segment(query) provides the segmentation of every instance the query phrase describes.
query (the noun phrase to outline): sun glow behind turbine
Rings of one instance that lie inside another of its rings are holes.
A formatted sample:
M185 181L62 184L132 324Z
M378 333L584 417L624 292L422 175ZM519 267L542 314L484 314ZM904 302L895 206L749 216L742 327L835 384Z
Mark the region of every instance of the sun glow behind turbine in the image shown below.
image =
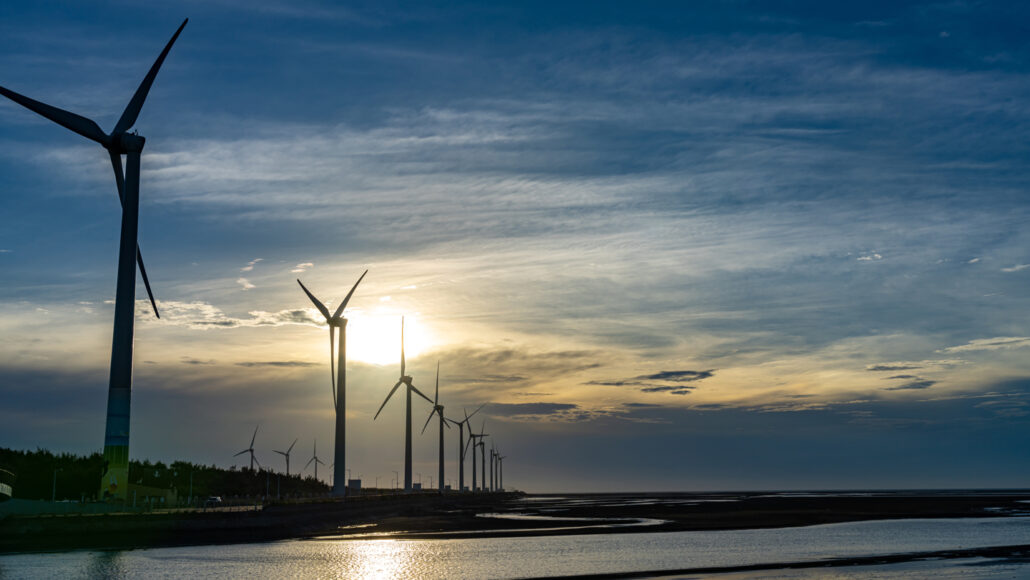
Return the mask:
M399 340L397 323L400 313L394 310L377 309L370 311L355 311L348 316L348 359L379 365L395 364L397 360L397 352ZM418 315L405 314L405 350L409 359L414 359L434 345L436 338L431 328L420 322Z

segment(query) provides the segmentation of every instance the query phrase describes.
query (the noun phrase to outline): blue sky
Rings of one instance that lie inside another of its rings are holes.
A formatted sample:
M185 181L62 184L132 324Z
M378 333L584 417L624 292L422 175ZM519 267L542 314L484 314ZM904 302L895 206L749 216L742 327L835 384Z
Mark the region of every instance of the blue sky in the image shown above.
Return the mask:
M191 18L154 85L136 127L148 140L144 153L140 242L164 318L155 322L141 302L137 319L132 454L157 459L185 458L228 465L259 422L258 457L276 466L270 449L332 436L326 336L294 278L335 305L366 267L370 272L350 303L349 455L354 474L389 479L402 460L399 405L370 420L397 375L398 317L407 316L415 385L429 386L438 359L443 403L452 409L487 404L482 413L508 459L505 482L529 490L1022 486L1030 472L1024 450L1030 438L1029 197L1027 10L1016 2L867 3L845 7L830 3L362 3L224 2L44 4L0 6L0 85L112 126L148 67L183 17ZM0 104L0 383L0 445L88 452L102 442L119 211L109 164L101 148L11 103ZM416 472L435 473L434 437L417 441Z

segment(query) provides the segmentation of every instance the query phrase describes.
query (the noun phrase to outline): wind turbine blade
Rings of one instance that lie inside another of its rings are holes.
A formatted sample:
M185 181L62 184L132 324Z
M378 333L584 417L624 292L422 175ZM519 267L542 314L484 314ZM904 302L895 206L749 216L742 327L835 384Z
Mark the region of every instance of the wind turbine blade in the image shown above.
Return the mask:
M475 437L470 434L470 438L466 441L465 448L463 452L463 456L468 453L467 452L470 444L473 444L474 438Z
M35 100L0 86L0 93L15 102L80 135L106 146L110 144L111 140L95 122L89 119L62 109L57 108Z
M315 459L314 457L308 461L304 468L306 470Z
M426 429L428 426L433 416L436 412L435 410L431 411L423 428L421 433L424 434Z
M173 44L187 23L189 18L186 18L171 38L141 83L112 132L112 135L120 134L128 130L135 124L136 120L156 76Z
M416 393L426 400L428 402L435 405L435 403L427 396L412 385L409 384L410 388Z
M250 446L251 450L253 447L254 443L256 439L256 434L258 430L259 426L258 424L255 429Z
M350 291L340 304L335 312L333 316L334 319L342 313L350 299L357 287L365 276L369 270L366 269L365 271L354 285Z
M443 416L442 411L440 413L441 418L443 421L444 426L448 429L452 428L448 425L446 417Z
M482 404L471 414L466 413L466 420L470 419L473 416L481 410L485 405L485 404L486 403Z
M382 410L385 406L385 405L396 391L401 384L404 384L399 380L394 386L388 395L375 415L374 420L376 419Z
M317 309L321 312L328 322L331 320L329 311L324 304L312 295L299 279L297 279L298 283L309 298L313 302Z
M235 457L245 453L248 453L250 450L251 449L247 449L233 455L233 457Z
M434 405L438 404L439 388L439 374L440 364L438 360L438 362L436 373L436 381L434 401Z
M289 454L292 450L292 449L298 440L296 438L295 440L287 450L287 452L285 453Z
M288 454L285 452L277 450L273 450L273 452L277 453L284 456L284 457Z
M145 288L155 314L158 319L160 319L160 315L156 303L149 281L138 244L137 245L136 259L140 270L142 280L145 286Z
M252 453L252 458L253 460L258 466L260 468L262 467L260 463L254 455Z
M401 376L403 377L405 374L405 362L404 339L404 318L402 315L401 324Z
M335 367L335 346L334 342L335 332L335 328L330 322L329 326L330 342L331 383L331 387L334 405L334 410L338 409L337 400L336 374Z

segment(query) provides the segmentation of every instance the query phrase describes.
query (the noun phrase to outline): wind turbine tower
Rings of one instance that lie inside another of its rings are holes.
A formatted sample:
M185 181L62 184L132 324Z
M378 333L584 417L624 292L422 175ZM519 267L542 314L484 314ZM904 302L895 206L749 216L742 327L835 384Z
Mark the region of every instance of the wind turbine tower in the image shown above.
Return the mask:
M481 432L476 436L480 439L477 444L480 449L480 455L482 474L482 484L485 492L487 483L486 476L485 446L483 438L490 435L484 433L485 427L485 420L484 420L481 427Z
M433 409L430 414L422 431L423 435L434 414L439 415L439 457L438 480L438 489L441 494L444 492L444 464L445 460L444 449L444 427L451 428L447 424L443 414L444 406L439 404L439 361L438 363L436 377L436 386Z
M345 496L347 488L344 473L345 468L346 440L346 331L347 319L341 315L357 287L367 273L367 269L360 277L332 315L324 304L313 296L301 282L297 280L303 290L326 320L329 326L332 391L336 420L335 424L334 473L332 495L340 497ZM340 343L337 355L337 365L334 373L333 362L335 329L340 329Z
M374 417L376 419L391 397L402 384L406 385L405 445L404 488L406 493L412 492L412 434L411 423L412 419L411 408L411 393L415 392L427 401L434 405L432 400L412 385L413 378L405 374L404 337L404 320L402 316L401 323L401 347L400 378L389 393Z
M105 470L100 483L100 496L126 500L128 489L129 442L136 269L137 263L156 315L157 309L137 242L141 153L145 143L144 136L128 132L134 125L157 74L172 46L187 23L187 18L170 39L137 89L112 131L108 135L92 120L29 98L0 86L0 94L74 132L102 145L109 154L122 207L113 334L104 451ZM122 155L127 157L123 168Z

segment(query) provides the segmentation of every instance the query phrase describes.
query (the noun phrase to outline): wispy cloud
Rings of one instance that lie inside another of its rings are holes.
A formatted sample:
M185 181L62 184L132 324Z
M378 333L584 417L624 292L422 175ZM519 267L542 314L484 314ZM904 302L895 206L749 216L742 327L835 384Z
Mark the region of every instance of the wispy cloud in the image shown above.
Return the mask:
M239 269L242 272L248 272L253 270L256 265L264 259L262 258L257 258L247 263L247 265Z
M1030 264L1018 264L1013 266L1000 269L1003 272L1009 273L1021 271L1025 269L1030 268Z
M313 267L315 265L311 262L303 262L305 263L300 263L295 266L291 271L291 273L300 273L304 272L308 269Z
M246 291L257 287L249 281L249 279L243 277L239 277L235 282L241 286L242 290Z
M311 310L301 309L283 310L276 312L250 311L247 318L232 317L226 314L219 308L207 303L200 302L161 301L162 318L144 317L148 324L179 326L197 329L207 329L296 325L324 326L324 318L321 322ZM149 302L145 300L136 300L137 316L149 312Z
M941 351L950 353L995 350L1022 348L1030 347L1030 337L993 337L995 338L976 339L965 344L946 348Z

